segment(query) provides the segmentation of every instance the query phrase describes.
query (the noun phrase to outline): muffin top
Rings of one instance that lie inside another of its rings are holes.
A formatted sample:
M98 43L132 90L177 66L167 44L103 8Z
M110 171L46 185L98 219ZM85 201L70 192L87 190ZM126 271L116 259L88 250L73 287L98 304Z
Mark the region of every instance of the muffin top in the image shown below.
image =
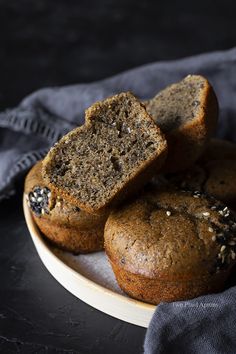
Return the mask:
M233 212L219 202L198 192L179 191L167 189L155 189L145 193L138 199L118 210L111 212L105 227L105 249L111 261L119 264L123 268L133 273L140 274L152 278L158 277L174 281L179 279L186 280L220 272L226 270L233 265L235 259L236 243L236 220Z
M107 215L92 215L81 210L77 207L69 203L59 196L53 191L48 188L43 180L41 172L42 168L42 161L40 161L32 167L27 176L25 182L25 191L27 198L28 205L33 213L35 217L49 219L59 224L65 224L72 227L80 225L80 228L89 228L97 226L97 222L103 222L107 219Z

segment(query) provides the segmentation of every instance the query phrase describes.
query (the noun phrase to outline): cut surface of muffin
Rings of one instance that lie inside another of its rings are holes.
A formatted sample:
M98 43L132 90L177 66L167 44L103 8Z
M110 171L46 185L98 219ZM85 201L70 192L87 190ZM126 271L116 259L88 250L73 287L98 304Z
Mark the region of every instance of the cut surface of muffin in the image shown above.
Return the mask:
M121 93L91 106L86 112L86 121L84 126L75 129L62 138L50 151L44 161L43 175L46 182L63 196L74 204L91 213L98 213L106 208L111 204L125 197L131 190L136 189L146 181L163 163L166 155L167 145L165 138L145 109L131 93Z
M181 81L171 85L164 89L153 98L146 102L147 111L153 118L157 124L166 135L169 145L169 153L165 166L165 170L174 172L185 168L193 163L200 156L204 149L209 138L215 130L218 118L218 105L216 97L212 87L206 79L199 75L189 75Z

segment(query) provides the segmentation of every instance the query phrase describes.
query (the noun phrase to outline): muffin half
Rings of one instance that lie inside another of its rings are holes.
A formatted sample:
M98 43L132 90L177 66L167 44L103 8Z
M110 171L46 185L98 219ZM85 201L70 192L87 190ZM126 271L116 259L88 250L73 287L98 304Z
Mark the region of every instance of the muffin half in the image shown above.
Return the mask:
M204 150L217 125L218 117L218 104L216 96L212 87L205 77L198 75L189 75L182 80L167 87L150 100L145 102L147 112L151 115L166 137L168 144L168 155L163 169L167 172L175 172L185 169L193 164L197 160Z

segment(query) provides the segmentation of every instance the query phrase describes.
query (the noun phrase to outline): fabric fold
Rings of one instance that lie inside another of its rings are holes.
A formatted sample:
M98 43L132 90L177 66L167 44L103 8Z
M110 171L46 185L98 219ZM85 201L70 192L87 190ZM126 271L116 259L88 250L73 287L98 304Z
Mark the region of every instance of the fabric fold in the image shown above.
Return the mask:
M153 63L130 70L107 79L92 83L41 89L27 96L18 107L0 113L0 200L14 192L14 184L20 174L26 172L36 160L32 157L39 151L38 158L42 157L44 151L48 150L59 138L72 129L84 123L84 110L94 102L116 93L130 90L141 99L150 98L167 85L181 79L186 75L195 73L205 75L213 85L219 100L221 112L218 132L218 136L233 140L235 140L234 130L236 105L235 94L236 47L228 51L210 53L172 61ZM12 150L12 141L11 136L12 132L17 132L22 145ZM25 160L23 157L27 152L29 157ZM26 161L23 165L21 162L22 158Z

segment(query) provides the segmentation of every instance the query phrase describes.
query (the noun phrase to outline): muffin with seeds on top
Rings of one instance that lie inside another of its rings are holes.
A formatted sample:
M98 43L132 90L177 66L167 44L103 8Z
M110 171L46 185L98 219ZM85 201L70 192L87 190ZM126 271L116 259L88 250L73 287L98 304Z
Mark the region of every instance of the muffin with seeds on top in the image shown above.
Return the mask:
M27 196L28 204L31 210L33 218L39 228L46 238L58 247L64 250L72 252L76 254L81 253L87 253L102 250L104 241L103 237L104 227L107 217L107 215L92 215L85 212L67 202L46 186L41 174L42 162L40 161L31 169L26 178L25 183L25 192Z
M130 296L149 303L157 304L163 301L172 301L190 299L204 294L221 291L235 262L236 242L236 219L234 214L224 205L212 197L208 197L198 192L181 191L165 188L163 189L155 189L144 193L141 197L111 213L106 223L104 236L105 242L105 249L119 285Z

